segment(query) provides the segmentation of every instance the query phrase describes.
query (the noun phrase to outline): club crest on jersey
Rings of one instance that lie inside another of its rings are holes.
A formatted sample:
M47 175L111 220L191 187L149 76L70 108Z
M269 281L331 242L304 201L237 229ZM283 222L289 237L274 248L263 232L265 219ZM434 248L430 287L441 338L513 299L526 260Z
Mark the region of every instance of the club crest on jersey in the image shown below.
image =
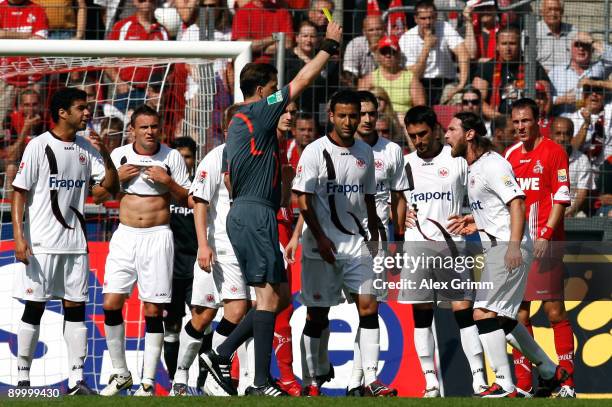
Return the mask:
M303 166L302 165L298 165L296 173L298 174L298 175L302 173L303 169Z
M446 178L449 174L449 170L447 168L443 167L439 169L438 172L439 177L444 178Z
M384 169L384 162L381 160L380 159L376 159L375 162L375 169L379 171Z
M267 97L267 103L268 105L272 105L283 101L283 98L282 91L280 90L275 93Z
M208 174L207 175L207 171L201 171L200 175L199 176L199 182L202 183L203 183L206 178Z
M208 303L212 303L214 302L214 298L213 294L207 294L206 296L206 300Z
M79 155L79 161L81 165L85 165L87 161L85 154L81 153Z
M505 186L508 187L512 187L514 185L510 177L506 175L502 177L502 180Z
M544 169L544 168L541 163L540 160L537 160L536 163L533 168L533 173L536 174L542 174Z
M561 182L567 182L567 173L565 169L560 169L557 171L558 177L558 181Z
M357 167L361 169L365 168L366 166L366 165L365 161L361 159L357 159L356 162Z

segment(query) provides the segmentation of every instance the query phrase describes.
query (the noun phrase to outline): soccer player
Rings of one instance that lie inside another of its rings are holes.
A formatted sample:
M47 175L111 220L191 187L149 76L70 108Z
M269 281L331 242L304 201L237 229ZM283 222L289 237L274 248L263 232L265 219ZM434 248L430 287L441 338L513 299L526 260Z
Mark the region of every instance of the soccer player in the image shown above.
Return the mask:
M406 200L403 192L409 188L408 180L404 171L404 161L401 147L385 138L379 137L375 127L378 119L378 102L375 96L369 91L359 91L360 105L360 121L356 131L356 138L368 144L373 150L376 187L375 199L377 216L377 226L381 241L398 240L403 241L403 235L406 206ZM354 396L364 396L365 388L362 383L363 379L363 369L361 363L361 354L359 344L360 334L358 330L354 345L353 368L350 382L347 391L347 395ZM393 222L393 236L389 236L388 228L391 218ZM378 301L386 300L386 293L380 293Z
M94 182L91 192L97 201L119 189L117 173L107 150L97 134L89 134L90 141L76 135L77 131L84 130L90 115L86 102L87 94L75 88L61 88L52 96L50 108L55 127L33 139L26 147L13 184L14 192L11 208L16 260L25 264L15 275L15 297L26 302L17 335L18 387L30 387L30 369L40 332L40 323L47 301L56 298L62 299L64 311L64 336L66 343L70 368L67 395L88 395L95 394L83 380L83 368L87 350L87 329L85 325L85 304L88 299L89 266L84 213L84 205L90 180Z
M405 169L410 184L409 201L411 207L407 212L408 226L405 232L405 242L415 242L429 253L438 255L442 252L457 250L465 241L463 236L450 234L446 227L450 219L461 214L467 183L467 163L464 158L451 156L451 147L443 145L436 132L438 124L436 114L430 107L418 106L408 111L404 119L409 138L415 147L415 151L405 156ZM413 304L414 332L415 347L426 382L424 397L440 397L440 389L434 362L434 337L432 329L433 315L433 291L421 289L418 298L413 295L406 299L398 298L400 302ZM478 337L478 331L474 323L471 293L466 293L450 303L459 328L462 347L470 367L474 394L478 394L487 388L484 373L483 350ZM425 270L424 278L433 278L432 272L438 273L439 270ZM459 276L452 270L446 274Z
M510 164L494 151L481 118L470 112L460 112L455 115L449 125L444 138L452 148L451 153L453 157L464 157L468 164L468 185L467 189L472 215L456 219L448 226L451 232L471 233L478 231L486 254L481 282L493 282L493 288L477 290L474 305L474 318L486 356L496 377L495 383L477 396L489 398L518 397L513 381L506 351L506 341L523 352L530 360L536 364L543 379L542 386L551 389L567 378L567 372L559 366L555 366L522 325L517 323L516 316L523 298L530 255L531 241L524 220L524 202L525 196L516 181Z
M246 390L246 394L253 395L279 396L284 394L268 379L276 313L286 307L289 297L284 261L280 249L276 216L280 201L280 164L278 139L275 131L280 117L288 103L298 97L317 77L331 56L338 51L342 32L339 25L333 22L327 26L326 39L322 42L320 51L296 76L289 85L277 91L276 68L265 64L248 64L240 74L240 86L246 101L240 106L229 128L226 149L233 201L227 220L227 231L247 284L255 287L257 306L247 314L238 326L216 350L203 355L211 376L230 394L237 394L232 386L229 371L230 356L246 338L253 336L255 353L255 370L254 385Z
M170 227L173 233L174 245L173 277L171 302L165 307L164 328L165 326L163 353L170 379L173 380L176 369L179 346L179 337L182 319L185 315L185 307L191 304L193 278L193 265L196 261L197 251L197 242L194 221L193 210L187 206L181 206L170 203ZM192 182L195 165L196 145L195 141L189 137L178 137L169 145L178 151L184 159L190 182Z
M344 301L342 291L350 293L351 299L356 303L360 321L358 335L358 342L364 378L366 396L396 396L397 391L386 386L376 378L380 350L379 335L378 304L371 285L374 279L372 259L369 252L362 253L363 245L366 241L377 242L379 234L375 200L376 184L373 149L364 142L354 137L360 121L360 95L351 90L341 90L332 96L330 103L329 121L333 128L330 133L307 146L300 159L292 188L297 195L301 213L307 226L303 236L302 281L300 300L307 308L307 318L303 333L303 362L306 366L306 373L303 378L305 396L316 396L320 394L317 379L320 347L327 349L327 338L322 338L322 332L329 326L328 309Z
M563 285L564 277L563 252L556 242L565 240L563 220L566 207L571 203L569 187L569 161L564 149L549 138L543 136L538 125L539 110L536 101L526 98L516 101L512 106L512 122L519 141L506 151L505 156L512 166L520 186L526 194L526 216L534 246L534 259L529 270L524 300L519 311L518 320L533 334L529 317L530 301L537 300L543 301L543 308L554 331L554 341L559 363L571 376L563 382L559 393L559 397L575 397L573 377L574 337L572 327L568 320L563 300ZM514 350L513 354L517 379L517 391L525 397L532 397L533 391L531 365L519 351Z
M145 339L144 362L140 389L135 392L134 396L153 396L156 369L160 358L164 336L163 315L164 305L170 303L171 299L174 246L173 235L169 225L171 200L182 206L186 204L190 184L185 162L179 152L160 143L160 118L158 112L144 105L134 111L130 120L130 130L133 134L134 142L116 149L110 154L117 167L121 188L119 215L120 223L109 244L109 252L106 262L103 292L106 340L114 371L107 387L101 391L101 395L110 396L130 387L134 381L127 367L125 352L125 330L122 313L123 306L135 283L138 283L139 298L143 303L143 311L145 318Z

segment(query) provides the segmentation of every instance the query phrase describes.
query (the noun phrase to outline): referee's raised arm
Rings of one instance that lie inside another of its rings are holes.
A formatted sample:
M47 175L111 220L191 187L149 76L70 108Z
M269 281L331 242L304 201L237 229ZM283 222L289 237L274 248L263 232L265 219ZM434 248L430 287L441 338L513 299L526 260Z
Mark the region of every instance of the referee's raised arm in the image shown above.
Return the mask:
M337 23L332 20L327 27L326 36L321 45L320 50L315 57L302 68L290 83L290 99L294 100L308 87L309 87L320 74L330 57L338 53L340 46L340 42L342 35L342 27Z

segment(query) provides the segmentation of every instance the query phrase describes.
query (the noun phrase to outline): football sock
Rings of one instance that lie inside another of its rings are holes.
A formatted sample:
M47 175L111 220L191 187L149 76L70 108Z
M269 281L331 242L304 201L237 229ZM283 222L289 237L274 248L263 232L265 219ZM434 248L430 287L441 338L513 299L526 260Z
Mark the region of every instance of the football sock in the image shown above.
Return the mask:
M328 374L330 370L330 365L328 349L330 333L329 326L329 321L327 321L327 325L321 332L319 348L318 355L317 372L317 376L320 376Z
M73 388L78 382L83 380L83 371L85 359L87 355L87 328L84 321L68 321L64 320L64 337L67 347L67 351L70 369L68 387Z
M460 335L462 347L469 364L473 379L472 383L474 392L480 391L480 386L486 386L483 352L483 348L478 335L478 330L473 319L473 309L471 308L454 312L454 315L460 329Z
M513 346L512 352L515 376L517 381L516 386L525 391L531 391L533 387L533 383L532 362L516 348ZM533 329L530 321L528 320L524 325L529 335L533 337ZM506 332L508 340L509 332Z
M304 386L316 385L316 379L319 357L319 350L322 330L323 326L319 321L307 320L305 324L300 344L301 348L302 364L302 369L303 373L302 378Z
M18 371L18 381L30 380L30 370L33 357L38 341L40 330L40 324L34 325L20 320L17 337L18 341L18 359L17 363Z
M253 334L254 342L255 364L255 375L253 383L256 387L265 385L268 381L274 333L275 317L275 313L270 311L256 310L253 319Z
M354 343L354 347L353 366L351 376L348 387L349 390L358 387L362 385L363 374L363 370L361 360L361 354L359 346L360 334L361 330L359 327L356 334Z
M145 342L143 368L141 383L151 385L153 385L155 379L155 375L160 358L163 344L164 332L163 321L163 317L145 317L145 326L146 330L145 337Z
M177 366L178 355L179 349L179 342L180 332L174 332L169 330L167 325L164 335L163 351L163 355L166 366L170 380L173 381Z
M286 383L296 380L292 367L293 363L292 346L292 338L290 320L293 311L293 307L291 304L276 316L274 339L273 346L280 374L280 380Z
M254 317L256 313L256 309L251 309L227 337L227 339L217 347L217 353L221 356L229 358L247 338L254 336ZM272 329L272 335L273 333L273 327Z
M439 383L436 373L434 360L435 344L432 328L433 316L433 309L418 309L413 307L414 327L414 343L416 352L419 359L426 382L426 389L439 388Z
M574 371L574 339L572 326L568 320L564 320L557 323L551 324L553 329L554 335L555 348L557 353L560 366L566 369L570 376L562 385L568 385L574 387L573 373Z
M174 377L174 383L188 384L188 372L201 347L203 334L194 328L190 319L186 324L180 333L180 342L177 358L177 368Z
M496 378L495 382L502 387L505 391L512 392L515 388L512 377L506 349L506 338L497 318L489 318L476 321L480 339L492 369L495 374Z
M360 327L359 344L362 362L362 367L364 375L364 384L368 385L377 380L377 371L379 359L380 345L380 335L378 318L378 314L374 314L360 317Z
M229 321L224 318L222 318L213 334L212 341L212 348L216 353L218 348L227 338L234 330L238 325L233 323Z
M123 376L129 376L130 373L127 366L125 351L125 326L124 324L121 310L104 310L105 318L105 333L107 346L113 367L114 373Z
M512 346L520 351L532 363L536 365L541 376L545 379L550 379L555 374L556 366L539 345L535 341L523 324L518 323L510 333L506 335L506 339Z

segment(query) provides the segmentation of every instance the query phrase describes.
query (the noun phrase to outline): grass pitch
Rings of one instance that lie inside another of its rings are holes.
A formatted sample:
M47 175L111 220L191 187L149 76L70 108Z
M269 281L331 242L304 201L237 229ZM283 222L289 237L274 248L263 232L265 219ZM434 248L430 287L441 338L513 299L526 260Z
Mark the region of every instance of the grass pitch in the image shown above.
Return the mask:
M111 407L128 406L155 407L194 406L217 407L221 405L231 407L271 407L275 406L292 407L379 407L382 402L385 406L396 407L458 407L487 406L504 407L508 406L519 407L525 406L534 407L584 406L589 407L611 405L612 400L608 399L486 399L460 398L421 399L413 398L352 398L338 397L300 398L265 398L239 397L227 398L205 397L185 397L179 398L163 397L147 398L125 397L118 396L109 398L95 397L62 397L54 399L0 399L0 406L45 406L78 407Z

